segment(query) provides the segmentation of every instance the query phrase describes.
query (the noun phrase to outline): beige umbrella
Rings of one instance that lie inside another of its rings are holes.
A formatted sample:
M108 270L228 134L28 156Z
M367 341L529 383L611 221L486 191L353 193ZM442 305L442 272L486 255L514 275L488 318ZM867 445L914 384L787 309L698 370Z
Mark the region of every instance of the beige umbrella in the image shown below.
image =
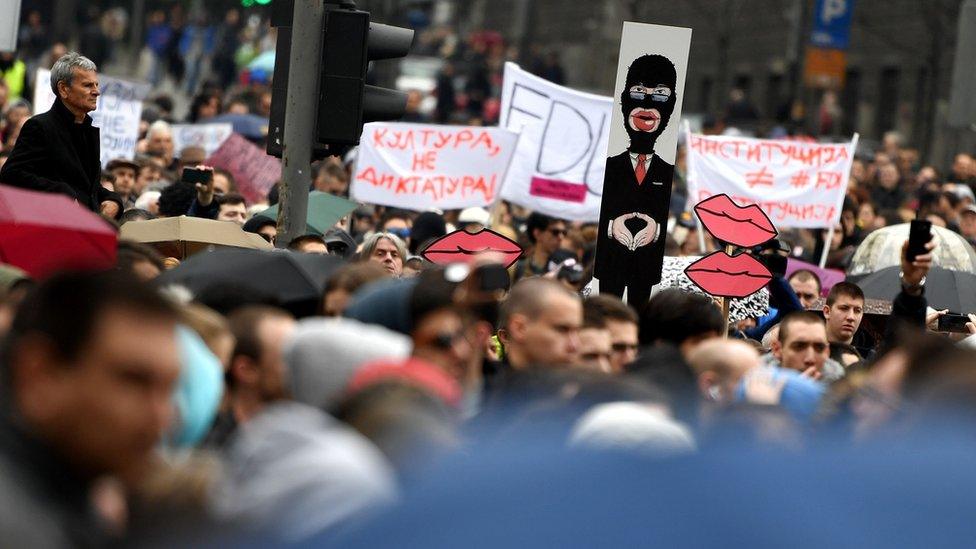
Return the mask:
M126 223L120 228L119 238L153 245L164 255L183 259L211 247L230 247L256 249L271 249L272 245L257 234L244 232L236 223L194 217L180 216L144 221L135 221Z
M909 236L910 224L904 223L878 229L869 234L858 247L853 256L847 274L851 276L863 275L879 271L886 268L900 265L900 255L902 246ZM933 261L933 266L952 271L976 273L976 250L960 235L946 228L932 226L933 241L937 244Z

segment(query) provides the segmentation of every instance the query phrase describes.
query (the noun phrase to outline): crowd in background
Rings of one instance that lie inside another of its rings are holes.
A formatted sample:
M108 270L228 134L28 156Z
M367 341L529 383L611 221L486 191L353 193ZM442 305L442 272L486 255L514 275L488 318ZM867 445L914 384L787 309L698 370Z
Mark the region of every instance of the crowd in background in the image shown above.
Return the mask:
M952 441L972 436L976 316L963 334L936 333L937 311L927 310L925 279L937 250L898 261L903 285L881 330L864 335L865 293L847 281L827 289L813 271L801 271L769 282L771 313L726 326L720 307L710 296L663 288L643 305L589 292L597 226L553 218L504 202L491 209L414 212L364 204L322 234L307 234L287 244L291 252L335 255L344 263L327 281L315 315L295 312L268 295L221 284L196 294L152 281L181 262L149 246L120 240L116 270L109 273L67 273L36 281L12 267L0 266L0 392L4 415L0 429L0 533L22 546L211 543L283 543L396 544L397 520L417 520L410 535L430 534L423 545L461 545L476 528L452 514L498 529L479 541L545 539L546 528L531 532L479 483L499 478L529 509L536 503L562 508L612 505L612 499L586 481L612 471L628 475L622 494L648 488L639 479L682 463L695 465L694 478L726 477L721 460L706 461L731 449L759 453L741 473L768 494L796 493L777 481L784 457L799 465L825 447L843 456L854 449L881 448L874 457L896 454L906 444L949 430ZM278 202L278 185L256 204L243 199L231 174L215 169L212 187L180 180L183 168L206 165L202 147L174 150L172 123L201 123L222 113L269 115L271 74L248 65L275 43L266 21L230 10L222 21L188 17L176 9L150 13L142 70L155 88L167 80L193 98L184 114L171 94L155 93L146 100L135 159L114 159L102 173L102 184L120 196L124 207L115 224L186 215L229 221L274 243L276 222L254 214ZM875 149L856 156L841 219L828 243L825 231L784 231L782 253L817 264L826 246L828 267L846 269L857 246L872 231L920 217L976 243L976 159L961 151L950 166L929 166L893 132ZM413 93L406 119L468 124L496 122L502 62L517 55L496 33L480 32L463 41L445 29L431 29L419 36L418 51L447 59L436 81L434 110L422 112L423 94ZM31 111L29 67L50 67L66 45L46 42L42 22L30 15L17 54L0 54L1 167ZM487 227L518 242L526 252L497 285L500 267L489 258L460 268L434 266L419 256L429 243L454 230ZM666 255L691 257L717 248L687 211L684 154L679 148ZM312 189L348 197L355 152L314 164ZM110 63L120 15L97 16L81 35L80 52ZM815 494L813 479L830 473L838 494L860 492L840 482L848 464L835 464L794 480ZM557 500L563 489L517 477L543 464L539 479L562 470L577 499ZM537 52L532 70L558 83L564 78L556 55ZM590 509L607 528L644 528L643 522ZM464 495L419 491L447 475ZM706 133L733 132L736 119L725 115L706 125ZM581 471L566 467L595 454L607 465ZM850 512L833 501L803 520ZM500 506L465 511L469 501L492 501ZM682 482L712 496L698 481L676 476ZM893 504L904 513L911 493ZM424 502L445 513L431 518Z

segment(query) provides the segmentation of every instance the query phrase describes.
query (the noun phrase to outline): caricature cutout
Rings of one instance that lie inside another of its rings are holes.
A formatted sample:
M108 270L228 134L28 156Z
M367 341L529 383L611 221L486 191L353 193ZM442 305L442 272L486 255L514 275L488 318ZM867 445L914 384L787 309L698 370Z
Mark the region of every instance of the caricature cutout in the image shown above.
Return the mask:
M629 138L628 150L607 158L594 274L599 280L600 292L622 296L627 289L627 302L638 307L649 299L652 286L661 280L666 230L674 166L656 154L655 147L658 138L668 127L678 97L676 69L672 61L661 55L652 54L639 57L630 64L620 99L625 128Z

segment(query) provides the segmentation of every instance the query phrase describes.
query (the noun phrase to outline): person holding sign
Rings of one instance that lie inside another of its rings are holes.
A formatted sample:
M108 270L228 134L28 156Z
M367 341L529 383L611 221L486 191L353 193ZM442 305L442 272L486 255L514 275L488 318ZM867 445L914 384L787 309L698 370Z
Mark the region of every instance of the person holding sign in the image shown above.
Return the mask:
M57 98L49 111L26 120L10 157L0 172L0 182L17 187L66 195L94 211L111 218L117 218L122 212L123 203L119 195L101 187L100 136L99 128L92 126L92 119L88 114L96 109L99 95L99 85L96 64L74 51L61 57L51 69L51 86Z
M673 166L655 154L655 141L665 130L677 101L676 72L673 62L661 55L645 55L634 60L628 69L625 86L620 95L625 127L631 143L626 151L607 159L594 274L599 279L600 291L622 297L626 287L628 303L638 308L649 299L652 286L660 281L663 261L666 226L670 200Z

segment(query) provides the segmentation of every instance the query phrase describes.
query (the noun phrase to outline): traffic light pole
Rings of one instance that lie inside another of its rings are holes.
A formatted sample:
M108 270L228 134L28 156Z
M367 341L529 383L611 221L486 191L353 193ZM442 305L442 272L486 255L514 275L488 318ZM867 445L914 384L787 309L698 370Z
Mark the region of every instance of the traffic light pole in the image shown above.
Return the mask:
M286 247L292 240L305 234L309 191L311 184L311 158L313 144L315 140L316 106L319 81L319 65L324 15L324 0L295 0L289 63L288 86L283 137L282 164L282 180L279 196L278 234L275 244L280 248Z

